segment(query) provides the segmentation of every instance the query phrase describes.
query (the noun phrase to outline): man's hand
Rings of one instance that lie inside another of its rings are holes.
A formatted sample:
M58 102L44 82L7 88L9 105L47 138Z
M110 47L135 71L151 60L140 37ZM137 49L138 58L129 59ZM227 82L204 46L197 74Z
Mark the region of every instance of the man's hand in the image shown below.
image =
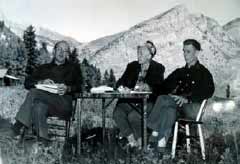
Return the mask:
M49 79L44 79L46 80L42 80L37 83L39 84L55 84L53 80Z
M67 86L66 85L62 83L63 84L57 84L58 88L58 94L60 95L64 95L67 91Z
M172 97L173 97L176 102L176 104L180 107L182 107L182 105L188 103L188 99L184 98L186 97L174 95L169 95Z

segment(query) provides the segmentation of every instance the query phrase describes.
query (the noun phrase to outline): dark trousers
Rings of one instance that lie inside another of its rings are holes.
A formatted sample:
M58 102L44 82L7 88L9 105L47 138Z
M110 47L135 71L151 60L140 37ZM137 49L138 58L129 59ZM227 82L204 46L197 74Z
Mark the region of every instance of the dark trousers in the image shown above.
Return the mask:
M20 122L30 129L32 125L33 125L39 137L48 138L48 132L47 117L50 116L56 116L62 118L66 118L71 116L72 106L72 100L71 96L67 95L62 96L44 91L36 89L31 89L28 93L16 116L16 120Z
M166 141L168 140L171 134L172 130L172 128L175 122L177 117L192 119L196 119L196 117L200 108L200 103L198 103L184 104L181 108L177 106L177 105L173 98L168 95L162 95L158 97L156 102L152 110L152 111L148 117L148 127L153 130L158 132L159 134L159 139L165 137Z
M142 109L141 105L136 108L136 106L134 106L130 103L120 102L122 103L117 103L117 104L113 112L113 118L117 126L120 130L120 134L121 136L126 137L132 134L134 135L135 139L137 139L142 136ZM149 102L147 105L147 113L149 114L151 111L153 104L154 103Z

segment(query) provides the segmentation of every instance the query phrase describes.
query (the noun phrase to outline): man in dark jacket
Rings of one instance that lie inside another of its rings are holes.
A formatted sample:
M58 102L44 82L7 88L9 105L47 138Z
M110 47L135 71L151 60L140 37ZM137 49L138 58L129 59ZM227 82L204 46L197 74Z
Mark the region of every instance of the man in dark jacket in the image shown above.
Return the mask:
M151 41L147 41L143 46L138 46L138 61L134 61L128 64L126 69L121 78L117 82L116 86L120 92L130 92L130 90L149 91L153 93L150 98L148 102L149 112L152 105L155 101L156 97L156 93L159 87L162 82L164 77L164 73L165 69L163 65L157 62L152 60L152 59L156 53L156 49L154 45ZM128 139L130 145L135 146L139 146L141 139L141 110L139 110L135 107L130 105L129 103L141 104L142 102L138 99L139 100L133 99L120 99L117 103L115 110L114 108L113 117L120 131L120 136L125 137Z
M203 66L198 60L198 56L201 46L199 42L193 39L188 39L183 42L184 47L183 48L184 56L186 63L184 67L177 69L168 76L164 81L160 89L162 94L165 94L159 96L153 108L151 113L148 118L148 119L152 121L148 123L148 127L153 130L150 140L158 139L156 144L161 148L165 147L171 132L172 127L174 124L178 114L180 114L184 117L192 119L195 119L199 110L201 102L205 99L209 98L213 95L214 91L214 84L212 76L208 69Z
M54 57L52 62L48 64L44 64L39 66L32 74L25 79L25 88L29 90L24 102L21 106L16 116L16 123L13 125L12 130L13 134L17 135L20 133L20 129L24 127L29 128L33 125L35 129L38 136L43 140L49 140L48 135L48 126L46 121L48 116L56 116L61 118L65 118L70 117L72 109L72 97L73 93L82 91L82 76L79 64L72 64L67 61L70 52L70 48L69 44L65 41L59 41L55 46L53 52ZM52 93L42 90L35 88L37 84L49 84L57 86L57 93Z

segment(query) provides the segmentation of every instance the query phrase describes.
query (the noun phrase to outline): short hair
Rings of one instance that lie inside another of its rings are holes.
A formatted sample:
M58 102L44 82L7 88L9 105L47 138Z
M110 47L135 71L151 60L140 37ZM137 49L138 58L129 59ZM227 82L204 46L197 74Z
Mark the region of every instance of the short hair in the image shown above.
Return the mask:
M202 50L201 47L201 45L197 40L193 39L188 39L184 41L183 44L184 45L191 45L195 47L195 49L199 51Z
M53 60L52 61L56 60L55 59L55 55L57 47L61 44L65 44L67 47L67 51L69 54L69 56L71 52L69 43L67 41L63 40L56 42L53 49Z
M147 39L146 44L150 45L151 46L147 46L148 50L149 50L152 57L154 57L155 56L157 51L156 48L156 47L152 41L148 40Z

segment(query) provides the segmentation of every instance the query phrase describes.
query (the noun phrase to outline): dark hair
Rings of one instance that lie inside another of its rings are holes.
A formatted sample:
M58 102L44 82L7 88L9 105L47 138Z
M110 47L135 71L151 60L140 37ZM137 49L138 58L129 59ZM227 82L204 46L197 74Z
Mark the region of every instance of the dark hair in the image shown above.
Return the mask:
M197 40L193 39L188 39L184 41L183 44L184 45L191 45L195 47L195 49L199 51L202 50L201 47L201 45Z
M61 44L62 44L62 43L67 45L67 51L69 54L70 56L71 53L70 46L68 42L64 40L63 40L56 42L54 46L52 54L53 54L53 57L52 61L53 63L55 59L55 55L57 47Z
M157 52L156 47L152 41L148 40L147 39L146 44L147 44L151 45L146 47L149 49L149 50L153 58L155 56L156 52Z

